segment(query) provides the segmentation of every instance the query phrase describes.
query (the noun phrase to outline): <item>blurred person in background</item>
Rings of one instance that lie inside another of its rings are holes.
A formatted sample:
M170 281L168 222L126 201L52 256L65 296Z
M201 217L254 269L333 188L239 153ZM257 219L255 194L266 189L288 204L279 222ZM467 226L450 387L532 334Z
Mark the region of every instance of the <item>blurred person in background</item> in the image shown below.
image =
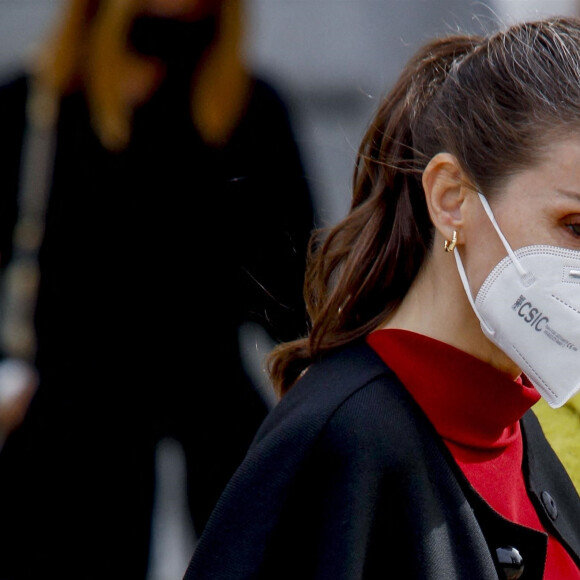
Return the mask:
M48 145L48 196L38 260L40 279L35 307L35 361L39 385L20 427L16 416L0 455L0 578L145 578L148 566L156 442L163 436L173 436L182 444L187 462L189 504L196 534L200 534L222 489L243 456L269 406L247 375L240 353L239 328L248 319L262 324L275 341L294 339L306 331L302 291L305 252L314 217L309 191L285 106L271 86L251 76L242 63L243 18L240 0L71 0L54 34L43 46L31 72L4 82L0 90L1 267L10 269L23 169L40 180L38 165L23 168L22 145L34 124L52 128L52 149Z

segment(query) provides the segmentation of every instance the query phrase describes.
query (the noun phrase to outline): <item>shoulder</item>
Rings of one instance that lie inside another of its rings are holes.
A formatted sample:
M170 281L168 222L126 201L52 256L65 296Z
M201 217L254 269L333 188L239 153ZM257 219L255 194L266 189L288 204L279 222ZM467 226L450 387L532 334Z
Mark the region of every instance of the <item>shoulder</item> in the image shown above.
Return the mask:
M246 109L237 132L245 135L248 131L252 136L259 132L259 139L263 140L267 135L274 135L278 138L286 136L293 137L293 124L289 110L288 99L268 81L254 76L251 80L251 87ZM279 146L277 142L273 140L268 146Z
M22 131L25 120L25 113L29 82L27 77L22 74L14 74L0 79L0 119L2 119L2 131L6 136L6 132L12 132L15 130ZM10 138L15 137L10 134Z
M254 77L252 80L251 101L254 105L264 107L268 110L272 111L276 111L285 116L287 113L287 108L286 99L283 97L281 92L268 81L259 77Z
M26 104L29 88L29 80L27 76L17 73L0 78L0 117L2 120L3 130L10 128L19 126L24 124Z
M283 549L307 532L321 540L327 527L335 529L341 538L345 521L356 533L356 542L363 541L368 535L365 517L352 519L347 513L359 494L370 507L376 500L377 480L381 478L390 459L370 443L375 439L384 439L378 432L388 418L383 414L384 392L399 384L395 376L369 346L362 342L339 350L310 367L304 376L268 415L241 465L224 491L200 540L188 578L249 578L252 573L241 574L240 569L255 571L256 576L275 545ZM301 562L309 560L305 555L311 548L306 545L297 558ZM309 521L309 530L304 530L304 521ZM363 508L358 508L355 515L361 515Z
M17 72L14 72L10 74L6 74L0 78L0 97L4 100L9 100L20 101L26 97L28 91L29 77L21 71Z
M360 465L365 472L387 473L396 470L412 471L422 462L428 440L431 445L439 438L421 410L395 375L386 373L373 379L354 392L337 407L325 425L316 444L316 452L331 457L345 466Z
M404 449L410 445L410 432L420 429L422 413L407 391L396 376L369 346L362 342L342 349L310 367L305 375L289 392L269 415L256 437L255 444L260 445L267 440L278 442L288 439L293 441L293 452L310 453L314 447L327 453L348 457L364 452L379 457L390 450L399 455L405 455Z
M375 379L391 372L370 347L361 342L339 349L310 366L304 374L276 406L265 421L257 436L257 442L278 429L291 429L293 425L303 425L319 431L337 409L347 401L352 395Z

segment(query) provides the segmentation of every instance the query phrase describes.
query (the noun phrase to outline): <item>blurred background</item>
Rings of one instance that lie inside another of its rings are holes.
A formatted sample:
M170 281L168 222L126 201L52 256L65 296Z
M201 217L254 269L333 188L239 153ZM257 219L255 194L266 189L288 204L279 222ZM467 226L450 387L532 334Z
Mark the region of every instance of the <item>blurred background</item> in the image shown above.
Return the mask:
M323 223L331 223L343 215L349 202L352 162L360 139L377 101L389 87L404 62L421 42L432 35L460 30L469 31L493 30L498 24L520 19L553 14L577 14L578 0L489 0L476 2L461 0L247 0L246 5L245 57L254 71L272 81L283 94L290 109L320 218ZM19 67L59 14L63 0L0 0L0 73Z
M557 14L577 14L577 0L501 0L472 2L468 0L247 0L246 5L246 31L244 58L255 73L267 79L278 89L288 106L320 225L328 225L339 219L348 210L352 169L359 141L380 98L388 89L405 61L424 40L436 34L458 31L476 32L489 31L514 20ZM180 446L175 440L165 439L159 443L156 469L158 482L153 527L153 550L148 580L167 580L181 577L195 545L195 535L189 523L182 482L185 474ZM60 0L0 0L0 76L7 76L24 67L30 54L58 16L63 4ZM270 344L257 328L249 328L244 336L247 364L264 390L265 399L271 398L261 365Z

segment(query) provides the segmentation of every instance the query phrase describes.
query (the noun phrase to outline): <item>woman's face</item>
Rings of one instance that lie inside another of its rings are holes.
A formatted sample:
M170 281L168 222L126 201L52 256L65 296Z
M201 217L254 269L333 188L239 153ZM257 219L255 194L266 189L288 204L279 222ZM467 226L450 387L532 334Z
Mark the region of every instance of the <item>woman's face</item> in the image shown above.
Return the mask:
M167 18L174 18L188 20L197 20L214 13L221 0L144 0L140 5L140 9L152 15Z
M498 193L488 200L498 224L513 250L526 246L542 244L580 250L580 138L559 140L551 145L540 163L510 177ZM465 245L463 250L466 254L470 284L475 295L490 271L507 253L477 196L473 194L468 201L472 208L465 229Z

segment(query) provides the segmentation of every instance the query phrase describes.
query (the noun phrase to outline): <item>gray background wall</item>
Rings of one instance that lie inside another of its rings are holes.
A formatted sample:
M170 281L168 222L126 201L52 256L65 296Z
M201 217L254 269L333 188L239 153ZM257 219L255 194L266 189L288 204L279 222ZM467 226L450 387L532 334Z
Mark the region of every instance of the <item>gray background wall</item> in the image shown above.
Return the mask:
M391 85L403 63L421 42L433 35L458 30L476 32L493 30L502 22L557 13L572 14L577 11L576 0L491 0L487 2L462 0L247 0L248 35L245 49L248 61L255 70L273 81L285 97L291 112L321 224L333 223L347 211L352 170L358 144L374 109L387 88ZM168 439L160 444L158 458L159 489L154 530L154 549L149 580L166 580L180 578L194 545L194 535L187 522L183 492L183 463L179 444ZM63 0L0 0L0 75L21 66L64 5ZM258 364L254 371L260 376L259 362L269 345L256 334L249 333L248 345L255 358L248 364Z
M477 31L495 29L497 22L552 13L572 13L576 8L576 0L490 0L482 1L460 0L247 0L247 59L254 69L275 81L289 103L322 224L334 222L347 211L353 158L359 141L378 99L393 81L400 67L418 45L432 35L456 30ZM0 72L17 66L36 45L64 5L64 0L0 0Z

